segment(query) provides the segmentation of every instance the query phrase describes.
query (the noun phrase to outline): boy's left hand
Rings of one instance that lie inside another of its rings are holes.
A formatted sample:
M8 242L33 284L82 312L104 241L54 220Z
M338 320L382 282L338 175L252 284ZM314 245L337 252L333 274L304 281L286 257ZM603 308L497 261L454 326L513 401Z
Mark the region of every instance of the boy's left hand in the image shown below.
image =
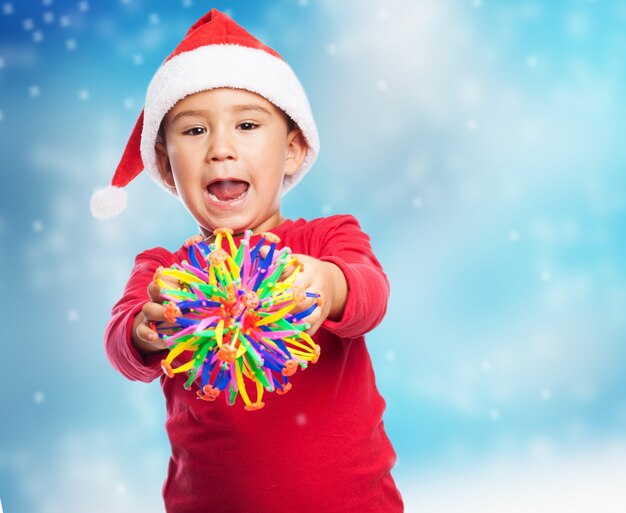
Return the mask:
M343 314L348 290L346 279L339 267L332 263L322 261L310 256L301 254L292 254L302 263L303 267L294 283L307 291L314 292L321 295L321 304L305 320L312 326L306 331L312 336L326 319L339 320ZM308 298L303 302L297 305L290 313L296 313L304 310L311 306L316 300L315 298ZM282 274L281 279L285 279L293 273L295 268L289 265Z

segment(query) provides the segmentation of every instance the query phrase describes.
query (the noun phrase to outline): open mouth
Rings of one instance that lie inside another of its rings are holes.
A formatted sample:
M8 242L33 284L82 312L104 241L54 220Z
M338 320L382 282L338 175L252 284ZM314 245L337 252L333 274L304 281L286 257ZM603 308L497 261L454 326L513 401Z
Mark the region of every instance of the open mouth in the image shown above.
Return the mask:
M247 192L249 187L249 183L243 180L231 179L219 179L211 182L207 187L207 191L210 198L214 201L222 203L227 203L234 202L244 197Z

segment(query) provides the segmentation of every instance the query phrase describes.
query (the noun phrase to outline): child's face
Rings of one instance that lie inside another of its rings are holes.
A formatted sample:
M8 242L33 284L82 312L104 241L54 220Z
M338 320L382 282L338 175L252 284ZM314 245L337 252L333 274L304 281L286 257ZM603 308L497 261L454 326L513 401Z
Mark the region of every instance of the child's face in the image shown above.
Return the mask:
M284 176L294 174L306 155L306 144L298 128L289 132L284 112L259 95L245 90L222 88L200 92L183 98L167 114L164 121L165 142L156 142L157 161L162 177L169 186L174 187L186 208L198 223L202 233L207 237L216 227L228 227L238 233L250 228L255 234L273 228L283 220L280 212L281 190Z

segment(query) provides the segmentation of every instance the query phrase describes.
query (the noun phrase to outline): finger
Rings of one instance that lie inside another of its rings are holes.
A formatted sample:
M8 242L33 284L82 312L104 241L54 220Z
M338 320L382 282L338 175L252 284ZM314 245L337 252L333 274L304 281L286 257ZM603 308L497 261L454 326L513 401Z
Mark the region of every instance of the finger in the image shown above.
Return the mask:
M136 334L138 338L146 342L152 343L155 347L164 349L168 347L163 341L159 339L158 335L155 331L150 329L146 324L142 323L138 325L136 330Z
M311 326L305 331L312 337L321 326L323 319L321 314L318 309L304 320Z
M149 295L151 301L155 303L163 302L163 298L161 297L159 285L157 283L153 281L148 286L148 297Z
M165 315L165 307L159 303L153 302L146 302L142 308L142 312L147 322L157 322L166 320Z

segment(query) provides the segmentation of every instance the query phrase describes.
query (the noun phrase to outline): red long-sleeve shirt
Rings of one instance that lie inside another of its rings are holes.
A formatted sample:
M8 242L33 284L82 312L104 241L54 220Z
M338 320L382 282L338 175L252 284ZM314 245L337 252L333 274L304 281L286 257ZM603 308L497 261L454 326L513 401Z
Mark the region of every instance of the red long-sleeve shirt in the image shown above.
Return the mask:
M160 376L167 407L166 427L172 450L163 496L168 513L274 513L278 512L295 513L395 513L403 511L403 503L390 472L397 458L383 427L384 400L377 390L371 361L363 335L379 324L385 314L389 291L388 281L370 246L369 239L352 216L338 215L314 220L288 220L272 230L293 253L301 253L336 264L344 272L349 290L343 316L338 322L326 320L313 338L322 349L319 361L291 377L292 389L286 394L264 393L264 409L246 412L240 399L230 408L222 396L210 403L198 399L195 392L182 388L187 376L179 373L172 379L164 377L160 368L163 352L143 358L131 344L131 331L134 317L148 299L147 288L158 266L168 267L189 257L183 246L174 254L163 248L155 248L139 254L121 300L114 307L105 334L106 352L113 366L128 379L149 382Z

